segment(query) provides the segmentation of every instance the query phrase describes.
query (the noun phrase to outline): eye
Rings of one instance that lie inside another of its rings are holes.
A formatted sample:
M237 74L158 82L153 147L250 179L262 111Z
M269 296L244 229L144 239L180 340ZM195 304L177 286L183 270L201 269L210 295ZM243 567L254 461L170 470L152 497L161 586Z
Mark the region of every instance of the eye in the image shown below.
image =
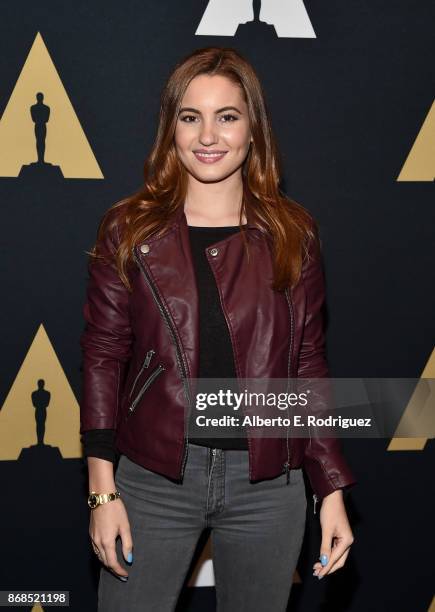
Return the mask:
M229 113L226 114L219 117L220 121L221 119L223 123L238 121L238 117L233 114ZM199 118L195 115L184 115L180 117L180 120L186 123L191 123L195 121L195 120Z
M185 115L181 117L180 120L185 122L188 123L193 122L189 119L194 119L197 117L193 115ZM188 118L189 120L190 121L186 121Z
M239 118L234 115L229 113L221 116L221 118L225 118L225 123L228 122L237 121L238 119Z

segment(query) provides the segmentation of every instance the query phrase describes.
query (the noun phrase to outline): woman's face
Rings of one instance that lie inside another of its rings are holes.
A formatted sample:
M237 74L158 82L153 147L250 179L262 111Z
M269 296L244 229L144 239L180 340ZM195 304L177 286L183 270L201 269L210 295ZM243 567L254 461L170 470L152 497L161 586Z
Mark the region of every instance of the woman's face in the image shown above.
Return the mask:
M224 76L203 74L196 77L190 82L183 97L177 122L174 140L177 153L186 170L200 182L217 182L225 179L241 168L249 149L251 138L247 106L243 98L241 88Z

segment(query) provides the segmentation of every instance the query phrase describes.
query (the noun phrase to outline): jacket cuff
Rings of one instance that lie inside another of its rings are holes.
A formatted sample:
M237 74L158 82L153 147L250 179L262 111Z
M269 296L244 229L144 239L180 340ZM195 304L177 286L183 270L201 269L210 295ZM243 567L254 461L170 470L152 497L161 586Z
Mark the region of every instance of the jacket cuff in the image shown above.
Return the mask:
M306 471L312 490L316 494L319 501L329 494L338 489L347 489L357 483L357 481L343 456L334 458L334 467L333 471L327 471L324 465L319 459L315 459L309 456L305 456L303 466Z

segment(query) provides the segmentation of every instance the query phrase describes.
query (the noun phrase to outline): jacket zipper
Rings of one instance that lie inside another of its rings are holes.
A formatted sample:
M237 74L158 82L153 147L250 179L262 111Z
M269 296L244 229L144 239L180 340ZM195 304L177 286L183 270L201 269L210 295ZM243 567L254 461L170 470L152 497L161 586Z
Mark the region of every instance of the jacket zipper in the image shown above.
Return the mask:
M291 379L292 377L292 359L294 336L294 315L292 302L290 297L288 288L286 286L285 293L289 309L291 321L290 342L289 352L288 357L288 378ZM287 426L286 433L287 460L284 465L286 476L286 484L288 485L290 481L290 455L288 433L288 428Z
M314 514L316 514L316 504L318 501L318 496L315 494L313 494L313 502Z
M132 395L135 387L138 380L145 368L148 368L152 357L155 352L155 350L151 349L147 352L144 362L137 375L134 381L131 389L129 395L130 399Z
M137 257L133 247L133 258L137 263L151 291L154 300L168 328L170 335L175 346L176 352L177 363L182 381L185 395L187 401L188 411L187 423L188 425L191 407L190 391L189 391L187 383L187 375L184 363L182 358L182 354L172 322L170 314L161 300L156 290L150 277L142 263ZM181 470L181 478L183 478L187 459L188 449L188 426L187 424L185 435L184 448L184 455Z
M162 364L159 364L151 373L149 377L148 377L134 400L128 408L128 411L125 420L129 418L134 411L137 405L144 393L153 381L165 368Z

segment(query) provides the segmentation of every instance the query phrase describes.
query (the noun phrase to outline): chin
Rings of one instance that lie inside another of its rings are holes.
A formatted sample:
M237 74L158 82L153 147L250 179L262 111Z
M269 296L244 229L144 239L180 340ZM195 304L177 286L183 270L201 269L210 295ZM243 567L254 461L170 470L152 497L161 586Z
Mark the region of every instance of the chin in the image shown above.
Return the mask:
M212 183L219 182L225 179L229 175L225 174L214 174L216 175L208 174L204 174L200 175L196 173L192 173L195 178L200 182L207 183Z
M194 173L194 177L195 176L200 180L204 182L217 182L225 179L232 175L239 168L233 168L225 171L213 172L208 172Z
M196 164L194 168L190 168L190 172L199 180L206 182L217 181L222 180L226 178L231 175L239 169L242 164L229 167L223 168L224 167L216 168L218 167L199 168Z

